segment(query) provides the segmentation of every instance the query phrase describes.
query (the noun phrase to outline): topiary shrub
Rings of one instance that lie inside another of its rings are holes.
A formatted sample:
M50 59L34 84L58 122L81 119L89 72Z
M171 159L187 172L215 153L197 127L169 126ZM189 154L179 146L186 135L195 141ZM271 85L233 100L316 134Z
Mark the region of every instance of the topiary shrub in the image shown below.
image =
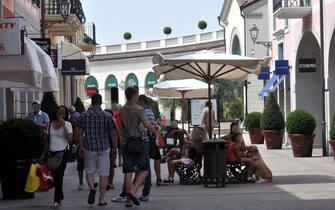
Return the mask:
M260 128L260 122L262 117L262 113L258 112L252 112L248 114L245 119L244 123L246 128Z
M171 27L165 27L163 30L164 34L169 35L173 32L172 31Z
M6 121L5 121L0 124L0 160L19 160L38 159L41 155L43 151L44 145L44 130L40 126L30 122L23 119L11 119Z
M44 92L43 97L41 104L41 110L46 113L48 114L50 121L52 118L52 116L58 105L57 104L53 92Z
M207 22L203 20L201 21L199 21L198 24L198 28L202 30L206 29L207 27Z
M330 140L335 140L335 115L334 113L332 118L330 130L329 136L330 134Z
M126 32L123 34L123 38L126 40L130 40L132 38L132 34L130 32Z
M81 113L87 110L85 108L83 104L83 103L79 97L77 97L75 103L74 102L74 107L75 107L77 112Z
M285 127L285 123L284 118L277 103L274 93L271 92L268 97L266 101L266 104L263 112L263 116L262 116L260 125L262 130L283 130Z
M316 125L315 119L314 119L313 115L306 111L302 109L298 109L288 114L288 118L287 116L286 124L287 132L290 134L311 134L314 132Z

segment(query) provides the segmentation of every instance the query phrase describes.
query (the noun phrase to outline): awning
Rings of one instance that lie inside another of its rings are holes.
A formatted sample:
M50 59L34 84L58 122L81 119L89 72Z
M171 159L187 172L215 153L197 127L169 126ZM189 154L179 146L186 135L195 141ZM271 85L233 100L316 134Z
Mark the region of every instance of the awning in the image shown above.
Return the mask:
M139 87L139 83L137 78L135 74L134 73L130 73L126 78L125 85L126 83L126 87L132 86L136 86Z
M76 45L72 43L66 42L62 42L61 47L62 45L62 52L63 60L81 60L81 59L85 60L86 66L86 74L90 74L89 64L89 60L84 52Z
M157 79L154 73L155 72L149 72L146 77L145 82L145 87L148 88L152 88L153 86L153 85L157 84Z
M57 76L50 57L33 41L28 38L25 38L24 43L24 55L6 56L0 56L0 88L9 88L26 91L59 91Z
M109 75L106 80L105 85L106 88L118 88L118 83L117 78L113 75Z
M99 88L98 83L95 77L91 76L90 76L86 78L85 83L84 85L86 89L89 88L93 88L97 89Z
M269 81L266 84L262 90L259 94L259 96L262 100L263 98L263 97L267 96L269 92L271 92L275 91L284 80L286 76L287 75L283 75L279 76L274 74L273 75Z

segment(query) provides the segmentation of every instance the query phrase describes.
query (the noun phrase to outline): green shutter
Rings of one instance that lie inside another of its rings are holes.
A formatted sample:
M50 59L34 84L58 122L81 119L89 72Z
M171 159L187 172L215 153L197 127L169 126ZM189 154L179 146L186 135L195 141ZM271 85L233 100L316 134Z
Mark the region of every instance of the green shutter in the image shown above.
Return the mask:
M145 83L145 87L148 88L152 88L154 84L155 85L157 82L157 80L155 74L153 72L149 72L146 77Z
M91 76L87 77L87 78L85 82L85 88L94 88L98 89L99 88L98 83L95 77Z
M130 73L126 78L126 85L125 83L126 87L132 86L136 86L139 87L139 83L137 78L135 74L134 73Z
M117 78L113 75L109 75L106 80L105 84L105 88L118 88L118 83Z

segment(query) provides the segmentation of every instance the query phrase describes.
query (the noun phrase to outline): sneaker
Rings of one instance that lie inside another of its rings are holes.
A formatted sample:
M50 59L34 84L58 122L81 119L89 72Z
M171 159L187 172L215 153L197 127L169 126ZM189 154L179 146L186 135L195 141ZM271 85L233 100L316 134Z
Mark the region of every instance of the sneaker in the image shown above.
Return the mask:
M174 183L174 179L173 178L169 178L167 179L166 179L162 182L167 183Z
M118 196L111 199L111 201L115 203L123 203L127 201L127 197L124 197Z
M141 201L145 202L149 201L149 196L143 196L143 195L138 199Z
M59 209L61 206L59 203L55 202L50 206L50 208L55 209Z
M79 184L78 190L83 190L84 187L83 184Z

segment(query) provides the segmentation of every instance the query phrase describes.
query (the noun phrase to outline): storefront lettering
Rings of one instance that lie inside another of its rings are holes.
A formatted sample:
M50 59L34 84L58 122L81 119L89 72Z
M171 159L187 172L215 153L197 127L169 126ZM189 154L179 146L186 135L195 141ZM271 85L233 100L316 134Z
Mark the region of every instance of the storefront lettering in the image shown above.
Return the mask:
M0 29L13 29L16 25L16 23L1 23L0 25Z

